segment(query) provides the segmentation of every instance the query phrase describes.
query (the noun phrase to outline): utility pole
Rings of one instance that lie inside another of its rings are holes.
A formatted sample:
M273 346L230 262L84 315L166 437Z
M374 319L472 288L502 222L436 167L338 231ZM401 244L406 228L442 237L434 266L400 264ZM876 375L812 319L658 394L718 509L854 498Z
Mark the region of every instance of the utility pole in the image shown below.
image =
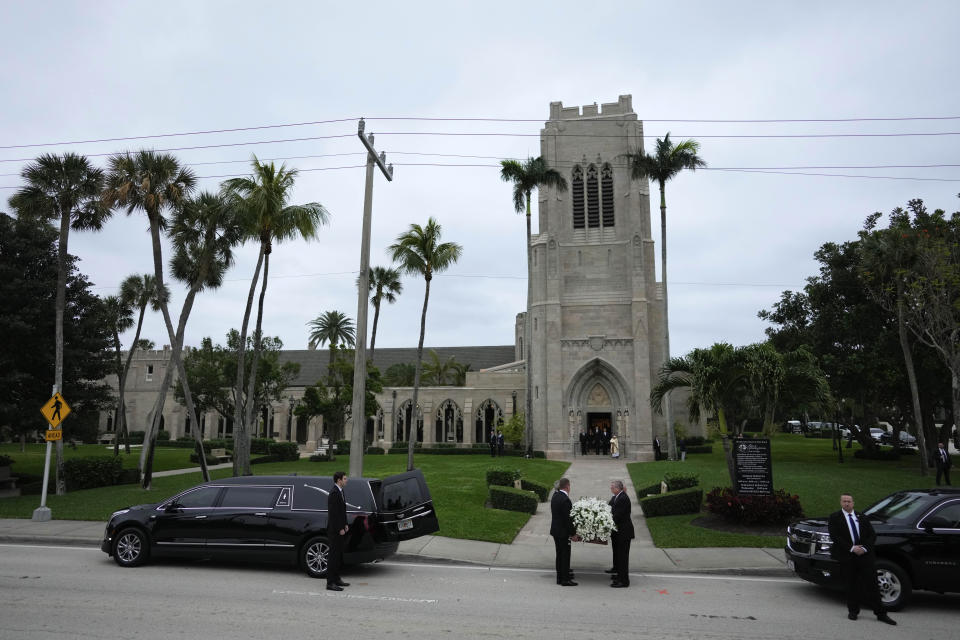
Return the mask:
M362 475L364 448L364 432L366 424L365 398L367 373L366 352L367 319L369 287L369 265L374 165L376 164L389 182L393 180L393 165L386 166L385 153L377 154L374 147L374 134L364 135L365 121L361 118L358 124L358 136L367 150L366 177L363 213L360 267L358 282L358 301L352 407L351 416L353 421L349 465L349 476L358 477Z

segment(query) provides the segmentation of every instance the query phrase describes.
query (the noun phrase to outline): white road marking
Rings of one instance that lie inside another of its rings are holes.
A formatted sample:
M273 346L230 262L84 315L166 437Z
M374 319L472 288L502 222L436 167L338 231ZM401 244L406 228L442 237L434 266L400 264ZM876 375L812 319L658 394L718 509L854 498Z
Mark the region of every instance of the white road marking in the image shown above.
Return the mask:
M390 596L369 596L346 593L332 593L309 591L279 590L275 589L271 592L276 595L324 596L329 597L345 598L369 600L397 602L405 602L423 604L438 604L440 600L434 599L425 599L405 598Z
M16 544L0 543L0 547L17 548L57 549L58 550L86 551L95 551L100 553L104 553L99 548L89 547L67 546L48 545L30 544Z

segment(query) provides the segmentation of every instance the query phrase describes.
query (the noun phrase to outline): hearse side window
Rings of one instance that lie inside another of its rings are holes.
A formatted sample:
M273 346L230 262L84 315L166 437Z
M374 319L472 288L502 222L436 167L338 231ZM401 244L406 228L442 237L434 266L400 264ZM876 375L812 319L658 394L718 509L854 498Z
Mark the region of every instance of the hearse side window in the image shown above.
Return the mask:
M213 506L215 500L221 489L220 487L202 487L184 494L178 497L175 502L182 508L208 508Z
M938 528L960 529L960 502L952 502L939 509L927 517L920 525L921 527L930 526Z
M226 488L225 494L221 502L220 507L245 507L261 509L267 509L272 508L275 503L280 490L280 487L258 487L232 486Z
M293 496L293 509L300 510L321 510L325 511L327 509L328 493L333 484L332 480L324 484L314 484L308 482L301 486L298 486Z
M384 508L389 511L403 510L423 502L420 492L419 484L416 478L408 478L401 481L388 483L384 486L383 493Z

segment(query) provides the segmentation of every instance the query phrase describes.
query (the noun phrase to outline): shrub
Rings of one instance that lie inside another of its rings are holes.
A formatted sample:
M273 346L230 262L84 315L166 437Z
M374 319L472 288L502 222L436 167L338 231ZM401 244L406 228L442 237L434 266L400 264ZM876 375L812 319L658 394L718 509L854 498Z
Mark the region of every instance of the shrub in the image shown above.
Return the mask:
M259 456L255 458L251 458L250 463L252 465L272 462L276 462L280 461L276 456L270 455L265 456Z
M270 453L269 448L272 443L274 443L274 440L270 438L251 438L250 451L251 454L263 454L265 455ZM232 438L228 447L226 444L223 448L233 449Z
M538 502L536 494L531 491L527 491L510 487L493 485L489 487L491 504L494 508L522 512L531 514L536 513Z
M84 489L108 486L117 484L122 470L122 460L118 457L91 457L87 458L77 458L64 461L64 473L67 486L70 490Z
M697 446L689 446L686 448L686 452L688 455L695 454L711 454L713 451L713 447L710 445L701 445Z
M535 481L527 479L521 479L521 486L523 490L530 491L534 493L538 496L539 502L546 502L550 491L551 487Z
M716 487L707 494L706 503L708 511L731 521L747 524L785 524L792 520L804 516L798 496L789 494L782 490L776 490L772 496L735 495L730 487Z
M702 446L700 445L708 444L708 441L704 437L700 436L693 436L685 439L685 445L686 443L688 454L691 447Z
M234 449L234 442L232 438L214 438L216 439L205 440L203 443L204 450L209 453L213 449L218 448L222 448L232 452Z
M408 442L404 441L397 441L392 444L391 450L396 449L400 449L407 450L408 446ZM422 442L415 442L414 446L415 450L422 448L423 444Z
M135 467L130 469L122 469L120 474L117 480L117 484L136 484L139 480L138 470Z
M334 461L336 457L332 450L329 450L325 453L320 454L320 453L310 456L309 460L312 462L329 462Z
M638 498L639 500L648 495L659 495L661 492L661 484L659 483L636 489Z
M128 435L130 444L142 444L145 436L145 431L129 431Z
M336 440L336 447L337 453L343 454L347 454L350 452L351 444L351 440Z
M386 454L387 450L381 447L375 446L371 446L366 449L366 454L371 455L381 455Z
M300 456L299 446L294 442L271 442L268 448L268 453L270 457L274 458L278 461L295 461L299 460Z
M207 454L205 456L206 464L209 466L219 464L219 460L217 457ZM196 452L192 452L189 457L190 461L196 464L200 462L198 454Z
M0 454L0 467L4 467L11 466L15 462L13 458L7 455Z
M162 429L158 432L157 439L158 442L166 442L170 440L170 433Z
M518 470L509 470L501 468L495 468L486 470L486 481L487 485L507 486L513 487L515 480L520 479L521 475Z
M694 513L699 513L703 497L703 489L695 487L639 499L639 503L645 517L652 517Z
M664 481L667 485L669 491L674 491L697 486L699 483L699 474L695 473L673 472L668 472L664 474Z

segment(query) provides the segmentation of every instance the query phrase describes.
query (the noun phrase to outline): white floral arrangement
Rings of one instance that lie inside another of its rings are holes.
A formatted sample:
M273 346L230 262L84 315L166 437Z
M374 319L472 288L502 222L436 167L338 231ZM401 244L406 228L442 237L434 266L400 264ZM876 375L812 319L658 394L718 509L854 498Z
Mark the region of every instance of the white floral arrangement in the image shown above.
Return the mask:
M611 509L608 503L596 497L588 497L580 499L573 503L571 513L577 533L583 542L598 542L604 544L609 540L611 532L616 530Z

